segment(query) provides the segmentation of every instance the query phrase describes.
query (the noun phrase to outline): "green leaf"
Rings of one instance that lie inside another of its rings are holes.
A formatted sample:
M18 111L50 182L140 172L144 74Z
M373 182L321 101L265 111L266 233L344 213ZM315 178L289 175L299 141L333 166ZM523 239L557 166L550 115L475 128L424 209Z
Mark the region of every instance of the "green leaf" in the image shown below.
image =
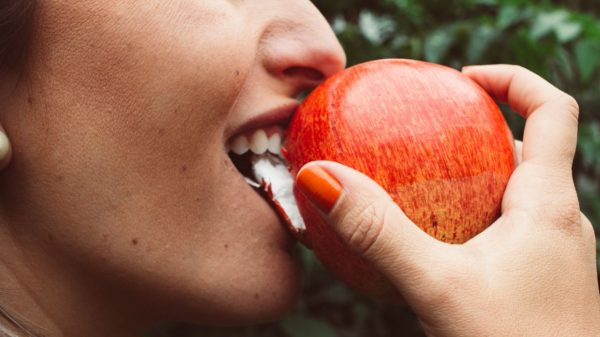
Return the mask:
M359 18L359 28L363 36L370 42L375 45L381 45L383 41L389 37L395 30L395 21L388 17L375 14L369 11L361 11Z
M558 10L551 12L543 12L538 15L534 21L531 28L530 35L534 40L538 40L544 37L553 31L558 25L562 24L567 20L569 16L569 12L565 10Z
M556 47L555 53L554 60L564 79L568 81L574 81L575 77L574 65L572 61L572 57L568 50L564 46L560 45Z
M490 6L497 5L498 3L498 1L496 0L474 0L474 4L479 5L485 5Z
M477 27L472 33L469 40L466 53L467 59L467 63L472 64L479 62L491 43L499 36L499 33L494 27L486 25L482 25Z
M563 22L555 26L554 31L558 39L562 43L566 43L571 41L578 37L582 31L582 25L577 22Z
M344 16L340 15L334 17L331 23L332 28L336 34L339 34L343 32L347 29L348 25L348 23Z
M409 8L411 4L409 3L412 1L406 0L386 0L385 2L395 5L398 9L404 9L402 10Z
M293 316L289 316L281 323L281 327L288 337L338 337L337 333L331 325L325 322L304 316L295 315Z
M600 168L600 126L596 123L587 123L580 126L580 130L578 134L578 151L585 166ZM594 195L595 190L593 190L597 184L591 183L580 187L584 191L588 192L589 195ZM583 175L580 179L587 179ZM587 191L586 188L592 188L592 190Z
M424 56L427 61L435 63L440 63L442 59L446 56L455 39L455 35L456 30L454 26L446 26L431 33L426 39L424 45Z
M600 40L596 39L585 39L577 42L574 49L577 65L583 81L588 82L592 77L596 70L600 64Z
M505 6L500 9L498 14L497 21L497 26L502 29L504 29L512 25L517 22L520 18L521 10L515 6Z

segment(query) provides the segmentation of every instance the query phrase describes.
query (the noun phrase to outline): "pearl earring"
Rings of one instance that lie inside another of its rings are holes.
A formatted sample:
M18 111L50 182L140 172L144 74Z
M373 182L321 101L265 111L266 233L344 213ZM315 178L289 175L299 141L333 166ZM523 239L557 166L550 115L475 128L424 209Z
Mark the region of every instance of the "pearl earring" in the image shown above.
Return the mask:
M10 142L6 134L2 131L0 131L0 162L1 162L6 159L10 151Z

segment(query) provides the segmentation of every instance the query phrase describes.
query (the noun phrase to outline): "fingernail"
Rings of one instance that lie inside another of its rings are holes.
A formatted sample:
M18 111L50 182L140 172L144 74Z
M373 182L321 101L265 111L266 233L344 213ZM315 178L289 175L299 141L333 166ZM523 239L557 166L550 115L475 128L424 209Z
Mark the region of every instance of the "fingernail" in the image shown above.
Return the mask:
M10 143L6 134L5 133L0 131L0 160L4 159L8 154L10 149Z
M302 193L309 199L324 213L328 214L334 206L342 191L342 186L336 179L320 167L316 165L311 165L300 170L296 179L297 185Z

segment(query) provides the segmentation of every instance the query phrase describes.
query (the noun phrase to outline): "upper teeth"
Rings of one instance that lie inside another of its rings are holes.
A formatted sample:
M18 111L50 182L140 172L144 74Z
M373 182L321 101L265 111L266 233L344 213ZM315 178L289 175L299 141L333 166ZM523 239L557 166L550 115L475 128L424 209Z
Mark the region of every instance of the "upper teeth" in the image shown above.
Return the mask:
M238 155L242 155L250 151L255 154L260 155L268 151L268 152L279 155L281 152L281 143L283 131L278 127L271 127L267 129L258 129L249 133L238 135L231 140L228 145L228 150Z
M281 136L279 133L275 133L269 138L268 151L274 154L281 154Z

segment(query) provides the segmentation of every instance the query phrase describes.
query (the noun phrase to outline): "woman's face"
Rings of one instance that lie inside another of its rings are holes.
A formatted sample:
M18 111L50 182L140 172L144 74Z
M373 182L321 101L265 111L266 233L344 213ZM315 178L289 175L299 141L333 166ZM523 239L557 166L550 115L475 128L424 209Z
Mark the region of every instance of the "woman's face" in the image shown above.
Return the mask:
M250 188L232 164L226 152L228 141L241 132L284 122L295 109L296 95L343 68L345 55L326 22L308 0L137 0L67 1L51 0L39 2L30 62L30 76L24 81L17 113L2 114L2 122L11 137L15 151L12 166L1 185L11 194L2 196L12 222L22 223L32 244L61 265L67 265L72 275L87 275L98 289L109 287L126 304L160 318L222 324L255 322L277 318L294 302L299 286L297 265L291 255L293 243L270 207Z

